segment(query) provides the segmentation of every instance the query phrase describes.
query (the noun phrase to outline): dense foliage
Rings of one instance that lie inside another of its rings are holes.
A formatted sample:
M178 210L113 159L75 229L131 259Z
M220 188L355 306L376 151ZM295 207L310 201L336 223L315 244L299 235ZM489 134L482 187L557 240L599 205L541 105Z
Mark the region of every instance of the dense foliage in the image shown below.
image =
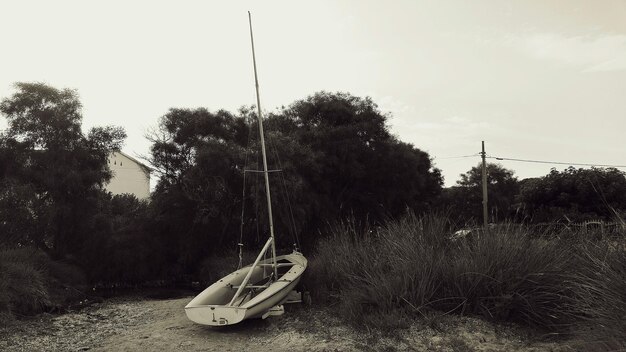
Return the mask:
M518 201L524 206L524 211L526 216L536 222L561 220L580 221L591 219L614 219L620 211L626 211L626 174L619 170L612 168L603 169L599 168L586 169L570 167L560 172L554 169L547 175L540 178L524 180L521 184L521 188Z
M0 244L6 248L32 246L50 254L54 260L65 260L83 268L89 281L99 285L140 283L152 280L186 281L207 270L202 266L213 254L235 249L240 240L252 249L267 238L267 211L263 178L257 171L262 169L257 121L253 109L243 108L235 114L225 111L211 112L205 109L172 109L161 118L158 130L152 135L151 162L160 179L149 203L140 202L131 196L111 196L102 187L112 177L107 165L108 154L119 149L125 134L119 127L97 127L83 135L81 105L76 92L68 89L61 90L39 83L17 83L15 94L1 101L0 110L7 119L9 127L0 137ZM410 209L426 211L441 190L442 178L427 154L391 135L386 124L387 118L369 98L364 99L345 94L320 92L267 116L265 133L270 169L280 169L271 176L275 221L280 247L312 248L330 222L351 215L367 223L375 224Z
M442 182L440 171L433 167L428 154L409 144L399 141L391 135L386 124L386 117L369 98L363 99L340 93L334 94L322 92L295 103L283 112L282 119L288 121L301 143L317 153L313 167L301 172L315 190L315 195L321 207L331 212L325 219L334 219L351 215L361 218L369 217L375 221L400 214L408 207L420 212L426 210L440 191Z
M626 173L614 168L602 168L578 169L570 167L562 171L553 170L546 176L519 180L514 176L514 172L499 165L488 163L487 168L489 222L498 223L506 220L530 223L562 222L566 223L593 220L618 221L626 211ZM461 176L456 185L443 190L437 206L442 209L446 210L460 223L482 223L482 173L480 164Z
M59 90L40 83L16 83L17 92L11 97L1 101L0 110L8 119L9 129L0 135L0 195L0 230L3 234L0 243L30 245L52 252L58 257L76 253L86 241L89 230L89 221L97 212L97 203L102 185L111 177L107 164L107 158L111 151L119 149L126 134L120 127L95 127L85 136L81 130L81 106L76 92L68 89Z
M469 170L467 173L461 175L456 185L445 189L442 193L440 206L444 207L452 214L463 222L482 222L482 166L478 165ZM519 191L519 183L512 170L507 169L498 164L487 163L486 167L487 171L488 213L490 222L497 222L512 218L515 216L516 209L515 204L515 198Z
M0 111L8 119L8 129L0 133L0 282L0 314L6 315L35 313L45 310L66 308L71 299L83 297L78 291L87 278L96 281L109 278L97 270L99 266L114 263L120 252L115 250L116 255L105 256L111 242L115 240L115 218L102 210L116 203L102 188L112 175L106 163L110 153L119 149L125 136L123 129L116 127L94 127L84 134L81 128L82 119L80 102L76 92L68 89L60 90L41 83L16 83L16 93L0 102ZM135 258L136 253L125 253L124 257ZM129 217L130 213L125 211L121 217Z
M439 170L433 168L428 155L411 145L399 141L389 133L385 116L370 99L364 99L341 93L333 94L322 92L297 102L282 110L269 115L265 123L269 168L280 170L271 174L274 217L280 246L310 248L330 222L351 215L373 224L402 213L407 207L420 211L426 210L440 191L442 181ZM256 115L245 108L236 115L225 111L211 112L205 109L172 109L161 118L159 131L153 134L152 163L162 176L153 195L153 206L157 215L153 220L159 223L155 236L167 245L168 255L184 273L189 273L209 254L225 248L235 248L240 235L246 245L263 243L268 236L267 213L263 176L252 171L262 170ZM243 205L244 225L239 224Z

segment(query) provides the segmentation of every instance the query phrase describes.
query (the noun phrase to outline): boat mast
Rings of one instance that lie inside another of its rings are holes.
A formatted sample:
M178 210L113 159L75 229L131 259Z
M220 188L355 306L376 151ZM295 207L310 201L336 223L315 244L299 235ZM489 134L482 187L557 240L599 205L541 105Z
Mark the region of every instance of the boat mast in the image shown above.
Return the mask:
M259 129L261 145L263 165L263 170L265 182L266 195L267 201L270 232L272 244L272 254L274 275L274 279L277 280L277 273L276 250L274 231L272 210L267 161L264 134L262 120L260 100L258 79L254 46L251 18L250 12L248 10L250 32L252 51L256 91L257 109L257 114Z

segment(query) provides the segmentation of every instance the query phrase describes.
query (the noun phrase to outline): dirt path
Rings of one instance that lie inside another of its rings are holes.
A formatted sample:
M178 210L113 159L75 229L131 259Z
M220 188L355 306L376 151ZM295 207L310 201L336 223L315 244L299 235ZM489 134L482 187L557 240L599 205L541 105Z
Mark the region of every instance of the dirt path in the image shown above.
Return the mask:
M264 320L251 320L232 327L213 328L196 325L186 319L183 307L191 298L164 300L114 300L91 306L79 312L60 315L43 315L33 319L18 321L0 329L0 351L207 351L380 351L384 350L431 351L563 351L565 346L548 342L528 342L534 340L514 328L493 325L478 319L463 317L445 317L434 326L418 324L392 337L382 337L376 333L359 332L347 327L338 319L323 311L289 307L285 315Z

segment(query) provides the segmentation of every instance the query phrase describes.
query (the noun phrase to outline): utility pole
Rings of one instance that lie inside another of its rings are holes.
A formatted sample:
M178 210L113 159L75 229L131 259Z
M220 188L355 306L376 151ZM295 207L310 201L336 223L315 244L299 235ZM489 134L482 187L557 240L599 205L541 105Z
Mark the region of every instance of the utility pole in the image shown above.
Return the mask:
M485 144L482 140L482 150L481 154L482 160L482 182L483 202L482 200L483 208L483 219L484 227L485 231L488 231L488 203L487 180L487 174L486 161Z

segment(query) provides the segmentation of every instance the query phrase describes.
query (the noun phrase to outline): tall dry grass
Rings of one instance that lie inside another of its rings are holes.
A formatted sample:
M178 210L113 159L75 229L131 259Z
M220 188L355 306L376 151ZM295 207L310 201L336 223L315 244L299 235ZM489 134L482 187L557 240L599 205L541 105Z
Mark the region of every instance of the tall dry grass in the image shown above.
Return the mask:
M574 275L576 281L580 283L577 288L576 293L575 307L578 313L577 318L581 321L575 328L580 344L584 350L598 350L625 351L626 349L626 237L622 237L621 241L586 242L581 250L576 253L577 258L580 262L584 263Z
M305 283L316 299L335 305L339 313L355 324L387 328L407 325L407 320L433 310L443 313L474 314L495 320L515 322L557 334L576 334L588 342L592 329L602 329L598 343L604 341L614 346L624 343L626 303L626 258L623 247L604 242L592 242L579 233L565 237L540 235L519 226L501 226L488 232L476 231L466 238L455 241L450 240L453 224L445 217L435 215L420 217L410 214L402 219L389 222L381 228L360 230L350 222L337 225L330 236L319 243L315 256L311 259Z

